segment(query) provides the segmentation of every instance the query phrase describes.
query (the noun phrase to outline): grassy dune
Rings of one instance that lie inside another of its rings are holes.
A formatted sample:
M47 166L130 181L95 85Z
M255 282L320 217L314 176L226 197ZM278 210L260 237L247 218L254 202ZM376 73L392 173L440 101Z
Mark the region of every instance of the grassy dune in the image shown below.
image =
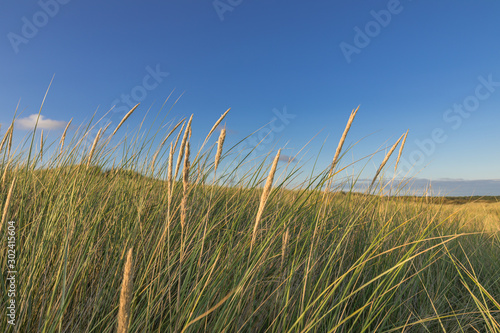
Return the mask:
M189 151L190 121L183 120L173 133L153 129L135 136L118 136L122 131L102 129L86 148L82 139L89 129L77 132L73 138L49 143L29 138L23 151L14 152L9 146L9 130L0 151L2 157L0 203L4 209L1 232L2 304L7 304L7 220L16 222L17 288L16 326L8 325L2 312L0 330L10 332L265 332L500 332L500 206L496 203L469 203L462 205L432 202L425 198L404 200L380 196L374 191L368 195L325 190L339 174L342 154L336 156L332 167L318 171L298 187L287 186L300 171L300 165L278 164L276 174L272 169L275 152L261 163L239 175L237 185L228 186L248 157L242 156L239 164L222 168L234 159L239 147L222 147L211 131L199 152ZM217 148L223 153L214 178L214 168ZM154 147L155 139L163 143Z

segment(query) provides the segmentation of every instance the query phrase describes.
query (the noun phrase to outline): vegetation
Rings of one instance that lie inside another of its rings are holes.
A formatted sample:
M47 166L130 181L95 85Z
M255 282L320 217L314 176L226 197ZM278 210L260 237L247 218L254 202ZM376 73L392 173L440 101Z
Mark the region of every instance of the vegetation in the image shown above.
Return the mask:
M372 190L370 195L337 191L330 185L340 171L341 150L355 112L352 113L331 167L310 176L299 186L289 187L301 169L299 164L279 164L279 154L274 153L249 171L242 171L247 155L237 158L238 147L223 148L223 130L217 143L208 145L226 113L215 124L198 152L190 152L191 119L175 123L163 138L160 130L124 137L115 145L120 125L107 137L107 128L101 129L88 146L84 144L89 128L75 134L72 139L51 143L34 141L36 129L23 152L14 153L11 148L12 130L6 132L0 152L2 157L0 202L3 208L0 260L2 269L2 304L7 304L7 221L15 221L17 265L16 327L0 319L0 330L10 332L232 332L500 332L500 267L499 206L492 208L490 226L486 228L481 219L470 219L472 212L423 198L402 199L382 196ZM236 174L240 177L235 185L229 186Z

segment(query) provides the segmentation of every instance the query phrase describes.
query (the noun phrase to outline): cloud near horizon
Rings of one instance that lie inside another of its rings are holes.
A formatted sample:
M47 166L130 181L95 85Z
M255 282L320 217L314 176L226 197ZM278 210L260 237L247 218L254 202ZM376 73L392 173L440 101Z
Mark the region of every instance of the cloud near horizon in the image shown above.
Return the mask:
M41 114L38 120L37 129L51 130L52 129L64 129L68 122L64 121L49 119L42 115ZM32 114L27 117L17 119L15 123L17 125L22 129L29 130L34 128L37 122L38 114Z
M282 162L295 162L295 157L294 157L287 155L281 154L279 158L279 161Z

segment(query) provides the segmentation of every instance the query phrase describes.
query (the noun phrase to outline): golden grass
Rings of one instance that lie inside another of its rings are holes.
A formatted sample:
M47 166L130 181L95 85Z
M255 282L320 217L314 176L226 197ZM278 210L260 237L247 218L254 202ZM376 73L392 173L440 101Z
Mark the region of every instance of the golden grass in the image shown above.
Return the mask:
M69 128L71 123L72 123L73 117L67 124L64 130L60 140L60 153L62 153L68 128Z
M219 125L229 112L232 109L228 108L230 109L227 109L215 123L207 135L202 146L202 149L212 134Z
M170 146L170 148L168 160L167 181L168 191L168 197L170 200L173 187L172 170L173 158L174 152L173 143L171 143Z
M372 187L381 171L384 167L388 161L392 154L394 152L398 145L405 135L404 133L392 147L380 165L374 177L370 186L370 188Z
M329 175L330 177L333 173L334 169L339 159L341 151L348 133L355 117L358 111L360 106L353 110L352 111L349 118L341 138L338 144L330 169Z
M7 218L7 217L9 210L10 203L12 196L12 195L16 180L15 176L14 178L9 189L8 193L4 207L3 211L2 218L0 226L0 231L1 231L4 224Z
M2 187L4 186L6 179L7 173L10 163L10 159L9 159L6 164L5 167L2 177Z
M43 128L41 131L40 147L40 159L43 160L43 144L44 146L43 137Z
M133 286L133 265L132 248L130 248L128 252L124 269L122 284L121 288L119 309L118 318L118 324L117 333L127 333L129 329L130 315L130 305L132 300Z
M184 118L180 120L172 129L165 137L161 143L159 147L159 148L163 147L163 146L171 135L180 125L184 123L185 118Z
M223 146L226 134L226 130L227 129L223 128L220 133L220 137L219 135L217 150L215 158L214 167L214 174L216 173L220 160L222 153Z
M10 129L10 131L8 143L8 154L6 155L10 156L12 146L13 134L14 125L12 122Z
M95 152L96 147L100 137L102 129L99 129L98 133L97 133L92 145L91 149L89 153L87 164L87 169L89 168L94 154Z
M165 137L157 149L155 153L152 161L151 164L152 171L154 171L154 166L157 158L161 150L161 149L164 145L173 132L184 122L185 118L181 120L174 126L174 127Z
M189 161L190 147L189 142L187 142L185 148L184 160L183 171L183 196L181 202L181 228L184 229L186 224L187 217L187 198L188 194L189 176L189 170L190 166Z
M177 147L181 134L183 133L184 127L186 124L184 121L179 132L176 138L175 143L173 146L174 152L177 148Z
M397 169L397 167L400 161L401 156L404 148L409 131L409 129L408 129L404 136L402 143L400 147L400 148L397 160L395 166L395 172Z
M121 121L115 129L113 133L112 133L110 137L113 137L123 124L131 115L140 104L139 102L138 104L133 107L122 119Z
M5 144L6 143L9 136L12 125L13 124L11 124L4 135L1 142L0 143L0 151L2 150Z
M489 232L500 232L500 202L495 203L477 202L471 202L463 205L455 205L449 204L443 205L449 212L458 212L463 216L461 216L465 222L464 227L468 227L467 223L472 229L479 230L483 230Z
M185 146L188 138L188 134L190 130L191 123L193 118L193 114L191 116L184 131L184 133L178 155L174 176L174 180L178 178L177 177L180 166L183 156L185 152Z
M281 149L279 149L276 155L271 168L267 179L262 193L256 218L253 230L252 239L250 249L250 254L256 239L258 227L265 207L268 198L272 187L273 180L276 170L280 155Z

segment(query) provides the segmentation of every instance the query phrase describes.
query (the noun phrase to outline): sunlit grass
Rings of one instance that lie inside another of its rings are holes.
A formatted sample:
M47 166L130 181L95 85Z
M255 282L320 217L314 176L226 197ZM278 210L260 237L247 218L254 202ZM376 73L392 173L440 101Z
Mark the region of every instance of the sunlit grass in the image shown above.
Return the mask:
M1 158L2 162L1 202L7 219L17 222L18 287L16 328L0 320L0 330L20 332L113 332L128 329L124 320L130 308L129 332L401 332L438 332L500 331L499 320L500 270L499 205L470 203L462 206L430 203L424 198L408 201L371 194L325 190L339 174L341 159L340 149L329 168L319 171L299 187L289 186L302 166L278 163L279 153L272 152L249 170L239 170L249 156L232 164L239 146L228 147L216 153L213 133L227 111L211 130L200 151L189 153L191 119L128 136L115 129L110 136L104 128L85 145L90 125L63 141L45 142L43 156L37 141L29 138L23 151L6 150L13 131L6 132ZM0 261L5 272L7 254L4 250L0 252ZM236 173L240 177L238 183L228 186ZM2 305L7 303L7 292L2 290ZM1 231L2 240L7 238L5 225ZM214 178L215 159L219 168ZM163 143L154 147L155 138ZM6 286L4 272L2 286Z

